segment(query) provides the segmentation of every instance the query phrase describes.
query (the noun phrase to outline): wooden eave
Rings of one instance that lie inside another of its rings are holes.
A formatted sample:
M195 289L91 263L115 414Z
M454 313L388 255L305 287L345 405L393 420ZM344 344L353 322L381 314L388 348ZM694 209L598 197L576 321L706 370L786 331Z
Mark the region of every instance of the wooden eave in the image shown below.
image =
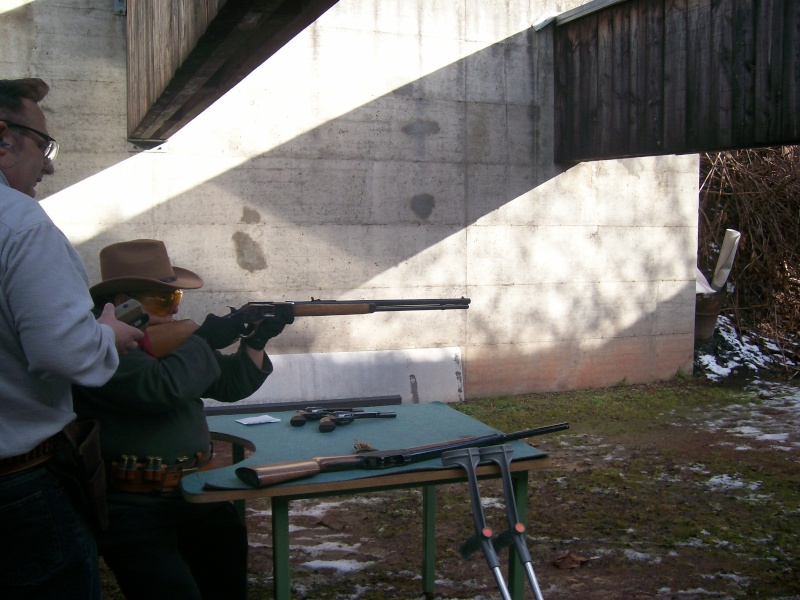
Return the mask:
M128 3L127 27L128 45L128 137L131 142L143 145L162 143L232 88L335 4L338 0L158 0L136 0Z
M800 143L800 2L793 0L596 0L552 19L555 63L555 161L568 163L626 157L692 153Z

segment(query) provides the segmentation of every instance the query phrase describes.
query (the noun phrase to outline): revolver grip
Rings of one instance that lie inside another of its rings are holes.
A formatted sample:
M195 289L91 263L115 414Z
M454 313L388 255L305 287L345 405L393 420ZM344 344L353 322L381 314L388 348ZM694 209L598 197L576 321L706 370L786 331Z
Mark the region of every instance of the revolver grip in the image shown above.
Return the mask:
M320 419L319 426L319 432L330 432L336 429L336 423L335 419L330 416L326 416Z

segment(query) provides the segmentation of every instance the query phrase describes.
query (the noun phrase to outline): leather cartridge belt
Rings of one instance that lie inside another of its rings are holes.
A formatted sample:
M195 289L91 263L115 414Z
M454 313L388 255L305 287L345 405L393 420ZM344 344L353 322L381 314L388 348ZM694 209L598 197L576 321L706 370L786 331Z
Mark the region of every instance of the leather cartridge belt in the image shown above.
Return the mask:
M184 456L178 458L175 465L164 465L161 457L155 456L147 456L143 462L134 455L122 455L119 461L114 461L107 465L108 472L107 483L109 491L115 492L157 494L176 492L182 477L195 472L211 468L211 462L214 450L210 449L206 453L198 452L192 457Z
M28 452L20 455L3 459L0 459L0 476L10 475L36 466L42 464L48 460L54 455L56 444L55 440L56 436L52 436L39 444Z

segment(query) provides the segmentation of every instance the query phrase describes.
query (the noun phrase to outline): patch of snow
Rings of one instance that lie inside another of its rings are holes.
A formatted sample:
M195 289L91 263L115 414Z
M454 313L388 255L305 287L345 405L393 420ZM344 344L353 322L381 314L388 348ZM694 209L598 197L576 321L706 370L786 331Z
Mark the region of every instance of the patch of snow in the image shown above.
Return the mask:
M680 590L673 593L672 598L689 597L697 597L704 596L718 598L723 598L727 599L732 597L725 593L706 590L702 588L694 588L696 589Z
M323 570L334 570L339 574L356 572L373 565L375 561L369 561L363 562L352 560L314 560L301 563L301 567L314 571Z
M481 503L482 507L487 508L505 509L505 504L504 500L500 498L488 497L481 497Z
M732 581L741 585L747 585L750 581L751 577L743 577L737 573L716 573L709 575L701 575L706 579L724 579L728 581Z
M703 372L707 378L713 381L719 381L733 374L740 369L745 369L754 374L776 365L791 364L781 353L779 348L775 344L758 340L748 335L738 336L735 328L730 318L724 315L720 315L717 320L713 343L708 343L699 348L695 355L695 369Z
M305 500L294 501L290 506L290 516L301 516L321 517L328 513L328 509L337 508L342 505L342 502L320 502L315 504L313 501Z
M629 549L625 549L623 552L624 555L628 560L640 562L648 562L652 564L660 563L661 559L650 554L644 553Z
M313 556L317 556L322 553L328 551L351 553L357 552L360 548L361 544L348 545L336 542L324 542L311 546L291 546L291 549L295 550L299 550Z
M737 477L725 474L712 477L705 484L714 491L738 489L756 490L761 484L761 482L746 483Z
M705 465L695 463L684 468L689 471L700 474L710 474Z

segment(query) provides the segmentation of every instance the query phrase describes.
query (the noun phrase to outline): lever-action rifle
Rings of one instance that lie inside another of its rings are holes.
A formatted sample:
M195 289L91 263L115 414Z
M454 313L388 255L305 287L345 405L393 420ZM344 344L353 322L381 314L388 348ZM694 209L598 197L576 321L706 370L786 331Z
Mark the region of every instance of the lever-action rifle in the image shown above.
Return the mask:
M319 300L303 301L249 302L238 309L231 308L230 313L224 316L239 321L243 329L242 337L248 337L263 320L278 316L304 317L371 314L376 312L469 309L470 299L463 297L448 299L363 300ZM179 346L197 329L198 325L192 321L187 319L148 327L148 332L155 357L161 357L170 353Z
M279 315L290 315L295 317L325 316L370 314L375 312L433 310L469 309L470 299L462 297L457 299L418 299L396 300L324 300L314 299L310 301L288 302L249 302L237 310L231 308L231 313L226 316L253 327L265 319Z
M499 433L472 437L398 450L380 451L375 450L343 456L319 457L306 460L251 467L240 467L235 470L236 476L244 483L255 488L259 488L307 477L324 472L360 469L376 470L390 468L440 457L446 451L470 447L479 447L505 443L530 437L551 433L569 428L569 423L562 423L506 434Z

